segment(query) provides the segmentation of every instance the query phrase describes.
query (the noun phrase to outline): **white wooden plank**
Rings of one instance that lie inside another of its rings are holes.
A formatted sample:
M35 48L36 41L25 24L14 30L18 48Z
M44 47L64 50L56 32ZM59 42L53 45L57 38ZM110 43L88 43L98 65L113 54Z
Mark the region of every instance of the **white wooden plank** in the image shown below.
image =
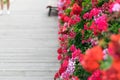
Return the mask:
M44 77L26 77L22 76L24 77L0 77L0 80L54 80L53 77L46 77L48 76Z
M10 70L0 70L0 77L5 76L3 77L8 77L6 76L10 77L19 76L17 77L21 76L20 77L24 76L28 77L31 76L35 77L39 77L42 76L40 77L45 76L53 77L53 74L56 72L52 71L31 71L33 70L28 71L24 71L20 70L22 71ZM51 73L52 73L52 74L51 75ZM47 75L44 75L45 74Z
M58 47L58 43L57 36L58 38L57 30L58 32L57 25L57 17L48 17L47 14L46 4L48 3L48 0L14 0L11 4L11 13L12 14L8 15L3 14L1 17L0 15L0 80L53 80L53 77L55 73L58 69L59 65L57 59L57 53L56 51ZM52 0L53 2L54 4L54 1Z

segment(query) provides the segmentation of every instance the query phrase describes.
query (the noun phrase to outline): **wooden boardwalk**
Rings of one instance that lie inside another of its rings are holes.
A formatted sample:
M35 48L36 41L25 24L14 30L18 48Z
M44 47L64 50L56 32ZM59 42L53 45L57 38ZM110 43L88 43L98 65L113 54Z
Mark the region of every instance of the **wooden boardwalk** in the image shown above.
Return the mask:
M57 17L48 17L47 15L48 9L47 11L46 7L48 0L12 0L11 5L11 11L10 15L2 14L4 15L0 16L0 80L53 80L53 76L59 65L57 59L56 60L57 54L57 52L56 51L58 46L57 37Z

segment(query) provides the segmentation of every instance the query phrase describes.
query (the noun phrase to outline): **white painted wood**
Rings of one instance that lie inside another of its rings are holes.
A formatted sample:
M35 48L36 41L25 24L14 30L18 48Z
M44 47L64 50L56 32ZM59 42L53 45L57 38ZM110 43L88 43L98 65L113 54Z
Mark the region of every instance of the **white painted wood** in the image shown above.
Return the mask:
M55 6L56 8L57 4L57 1L59 0L48 0L48 5Z
M57 49L58 45L57 34L58 29L57 28L57 17L51 16L53 17L48 17L48 12L46 8L46 7L49 2L49 0L13 0L11 3L11 11L10 15L6 15L4 10L4 14L1 16L0 17L0 80L53 80L53 77L55 73L58 69L59 65L57 59ZM54 3L58 0L51 0L51 3Z

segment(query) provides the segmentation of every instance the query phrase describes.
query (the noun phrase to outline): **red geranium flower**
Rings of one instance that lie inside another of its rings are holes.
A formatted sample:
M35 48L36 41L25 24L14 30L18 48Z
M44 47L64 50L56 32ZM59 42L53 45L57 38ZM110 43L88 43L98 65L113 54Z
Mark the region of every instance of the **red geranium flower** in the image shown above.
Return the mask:
M112 67L110 69L103 71L102 72L102 80L120 80L120 72L114 69L116 68ZM118 67L120 66L115 65Z
M82 10L82 8L76 3L75 3L72 8L71 15L80 15L80 14Z
M72 76L72 80L81 80L76 76Z
M75 58L79 58L80 54L81 54L81 50L80 49L76 49L72 54L72 58L75 59Z
M68 64L69 63L68 60L64 60L62 64L61 65L61 66L58 71L54 76L54 79L56 80L56 78L59 78L61 74L65 71L66 71Z
M62 59L62 55L60 53L57 58L59 59L57 60L61 60Z
M80 19L81 20L79 16L75 15L73 16L72 16L68 23L70 25L74 25L78 23L79 21L80 23Z
M73 52L76 50L75 44L74 46L73 44L70 48L70 51Z
M100 9L96 8L93 8L90 12L89 17L92 18L94 16L98 16L99 13L100 15Z
M83 15L83 19L91 19L93 17L89 15L91 14L88 12Z
M76 35L77 34L73 31L69 31L71 32L69 34L70 38L74 39Z
M99 33L100 33L100 32L97 27L97 26L94 21L93 21L90 27L90 28L93 32L95 36L96 35Z
M109 53L109 54L113 56L115 58L120 58L120 34L116 35L112 35L111 38L111 42L109 44L109 49L108 47Z
M86 70L90 72L92 72L99 68L100 64L98 63L103 59L103 55L102 48L98 46L96 46L86 51L86 54L85 54L83 59L81 63ZM91 66L91 64L92 64L92 65Z
M101 71L99 70L97 70L94 72L93 73L88 79L89 80L101 80Z

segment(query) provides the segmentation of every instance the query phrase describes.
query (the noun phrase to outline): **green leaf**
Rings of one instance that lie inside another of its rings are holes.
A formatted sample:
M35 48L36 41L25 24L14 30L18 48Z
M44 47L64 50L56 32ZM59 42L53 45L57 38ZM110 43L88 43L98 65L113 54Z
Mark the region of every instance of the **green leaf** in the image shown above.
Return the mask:
M92 73L90 73L85 70L84 69L80 64L78 61L78 64L76 60L75 68L74 75L79 77L80 79L81 80L87 80L88 78L91 74Z
M103 70L109 69L111 67L112 61L112 60L111 56L108 56L106 60L101 62L100 68Z
M98 5L99 7L103 5L105 3L110 1L108 0L98 0Z
M65 11L65 13L69 16L71 11L70 7L69 9L68 7Z
M70 6L74 6L73 5L75 2L75 0L71 0L71 2Z

